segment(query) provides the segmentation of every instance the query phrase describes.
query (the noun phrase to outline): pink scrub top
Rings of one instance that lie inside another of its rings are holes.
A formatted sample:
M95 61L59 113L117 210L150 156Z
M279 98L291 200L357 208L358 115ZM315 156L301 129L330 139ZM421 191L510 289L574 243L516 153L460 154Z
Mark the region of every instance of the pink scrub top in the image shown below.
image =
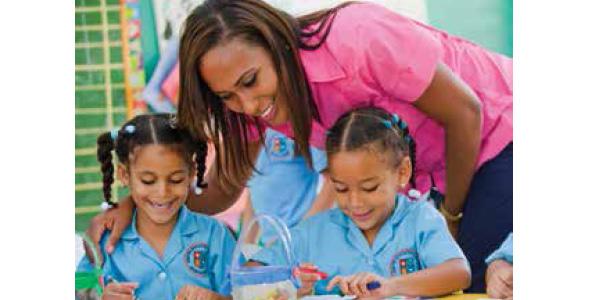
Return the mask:
M397 114L407 122L412 136L416 142L416 188L423 192L431 187L431 177L440 191L445 192L445 139L443 127L412 105L424 92L431 82L438 63L443 63L468 85L478 97L482 110L481 138L480 151L477 160L477 168L500 153L503 148L512 141L512 59L485 49L473 43L405 17L376 4L360 3L347 6L339 10L333 22L330 33L321 47L313 51L300 50L300 57L322 120L322 125L313 120L310 144L323 149L327 129L345 112L359 106L375 105ZM273 128L293 138L292 124L288 123Z

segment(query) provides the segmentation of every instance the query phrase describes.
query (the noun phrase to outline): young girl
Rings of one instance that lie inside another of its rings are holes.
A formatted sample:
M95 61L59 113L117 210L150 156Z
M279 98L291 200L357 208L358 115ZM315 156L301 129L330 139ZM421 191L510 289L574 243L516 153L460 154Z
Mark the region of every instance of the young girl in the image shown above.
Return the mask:
M174 116L167 114L137 116L128 122L119 131L107 132L99 136L97 153L103 175L104 200L110 204L113 175L113 160L112 153L114 149L118 158L117 174L122 184L128 187L136 207L132 223L124 232L121 240L110 255L103 250L103 276L106 284L103 299L133 299L134 295L142 299L173 299L177 296L187 299L225 299L230 292L227 270L232 258L235 241L224 225L209 217L191 212L184 205L196 174L196 192L201 192L207 147L205 142L194 141L187 131L174 127ZM79 270L90 270L93 266L85 257L79 264ZM103 248L107 237L106 233L101 243Z
M303 268L317 268L333 277L326 286L327 291L337 285L344 294L379 298L397 295L414 296L435 296L447 294L466 288L470 283L470 270L464 255L448 231L444 218L428 202L411 200L397 190L405 190L411 178L414 161L410 158L414 152L415 144L408 134L407 124L379 108L359 108L344 114L329 131L326 142L329 175L335 189L338 208L321 213L300 224L291 231L296 259L304 263ZM267 264L282 264L281 249L275 246L258 253L252 260ZM302 286L299 291L300 297L314 292L317 274L301 274ZM367 285L375 281L379 282L379 288L368 290Z

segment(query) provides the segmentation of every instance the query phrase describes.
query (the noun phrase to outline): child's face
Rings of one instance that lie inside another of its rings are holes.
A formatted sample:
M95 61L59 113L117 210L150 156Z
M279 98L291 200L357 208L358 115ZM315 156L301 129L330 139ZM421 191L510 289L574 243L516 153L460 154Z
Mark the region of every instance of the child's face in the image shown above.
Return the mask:
M377 233L394 209L397 191L407 183L410 177L411 171L410 161L408 157L404 157L399 167L393 168L389 163L390 159L386 159L385 155L393 155L389 153L380 154L367 149L361 149L354 151L343 151L329 156L329 174L334 187L339 208L364 232Z
M131 195L137 207L139 216L149 220L156 224L166 224L175 221L178 210L187 198L193 176L193 171L188 162L184 161L180 153L169 147L162 145L147 145L136 148L130 159L129 171L123 164L119 164L119 175L123 183L129 187Z

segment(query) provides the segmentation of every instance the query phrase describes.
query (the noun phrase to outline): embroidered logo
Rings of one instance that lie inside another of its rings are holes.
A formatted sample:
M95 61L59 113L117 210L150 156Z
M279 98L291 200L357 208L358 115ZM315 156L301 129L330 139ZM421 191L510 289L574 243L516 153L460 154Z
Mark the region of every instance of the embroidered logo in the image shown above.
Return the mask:
M419 270L419 263L418 256L415 250L407 248L401 250L392 256L390 263L390 274L393 276L399 276L404 275L415 272Z
M282 158L290 156L291 153L290 148L285 137L277 136L273 136L275 137L272 137L268 144L269 144L269 154L273 157L278 158Z
M208 256L209 256L207 244L202 242L193 244L186 249L184 257L184 263L189 271L197 275L202 276L206 275L208 268Z

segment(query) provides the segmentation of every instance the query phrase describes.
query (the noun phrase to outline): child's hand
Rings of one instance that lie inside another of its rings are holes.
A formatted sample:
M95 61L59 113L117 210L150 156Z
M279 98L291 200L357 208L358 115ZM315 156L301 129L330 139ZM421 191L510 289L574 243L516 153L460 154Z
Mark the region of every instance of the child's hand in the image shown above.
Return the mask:
M229 297L223 296L210 290L198 286L188 285L184 285L179 291L176 297L176 300L219 300L232 299Z
M507 262L499 259L492 262L488 267L486 274L486 282L487 286L486 291L489 297L493 298L510 299L512 298L513 290L513 266Z
M102 300L134 300L134 290L138 287L138 283L130 282L124 282L122 283L110 283L105 286L104 291L102 296Z
M332 279L327 286L327 290L331 290L336 285L338 285L341 291L346 295L354 295L361 299L367 299L371 298L375 299L379 299L391 296L391 291L387 280L376 274L363 272L348 276L337 276ZM380 287L373 290L368 290L367 284L376 281L380 283Z
M322 279L319 274L304 272L298 269L294 269L294 274L301 282L301 286L298 290L298 296L301 297L314 294L313 291L316 280ZM300 264L300 268L305 269L318 270L317 266L309 263Z

